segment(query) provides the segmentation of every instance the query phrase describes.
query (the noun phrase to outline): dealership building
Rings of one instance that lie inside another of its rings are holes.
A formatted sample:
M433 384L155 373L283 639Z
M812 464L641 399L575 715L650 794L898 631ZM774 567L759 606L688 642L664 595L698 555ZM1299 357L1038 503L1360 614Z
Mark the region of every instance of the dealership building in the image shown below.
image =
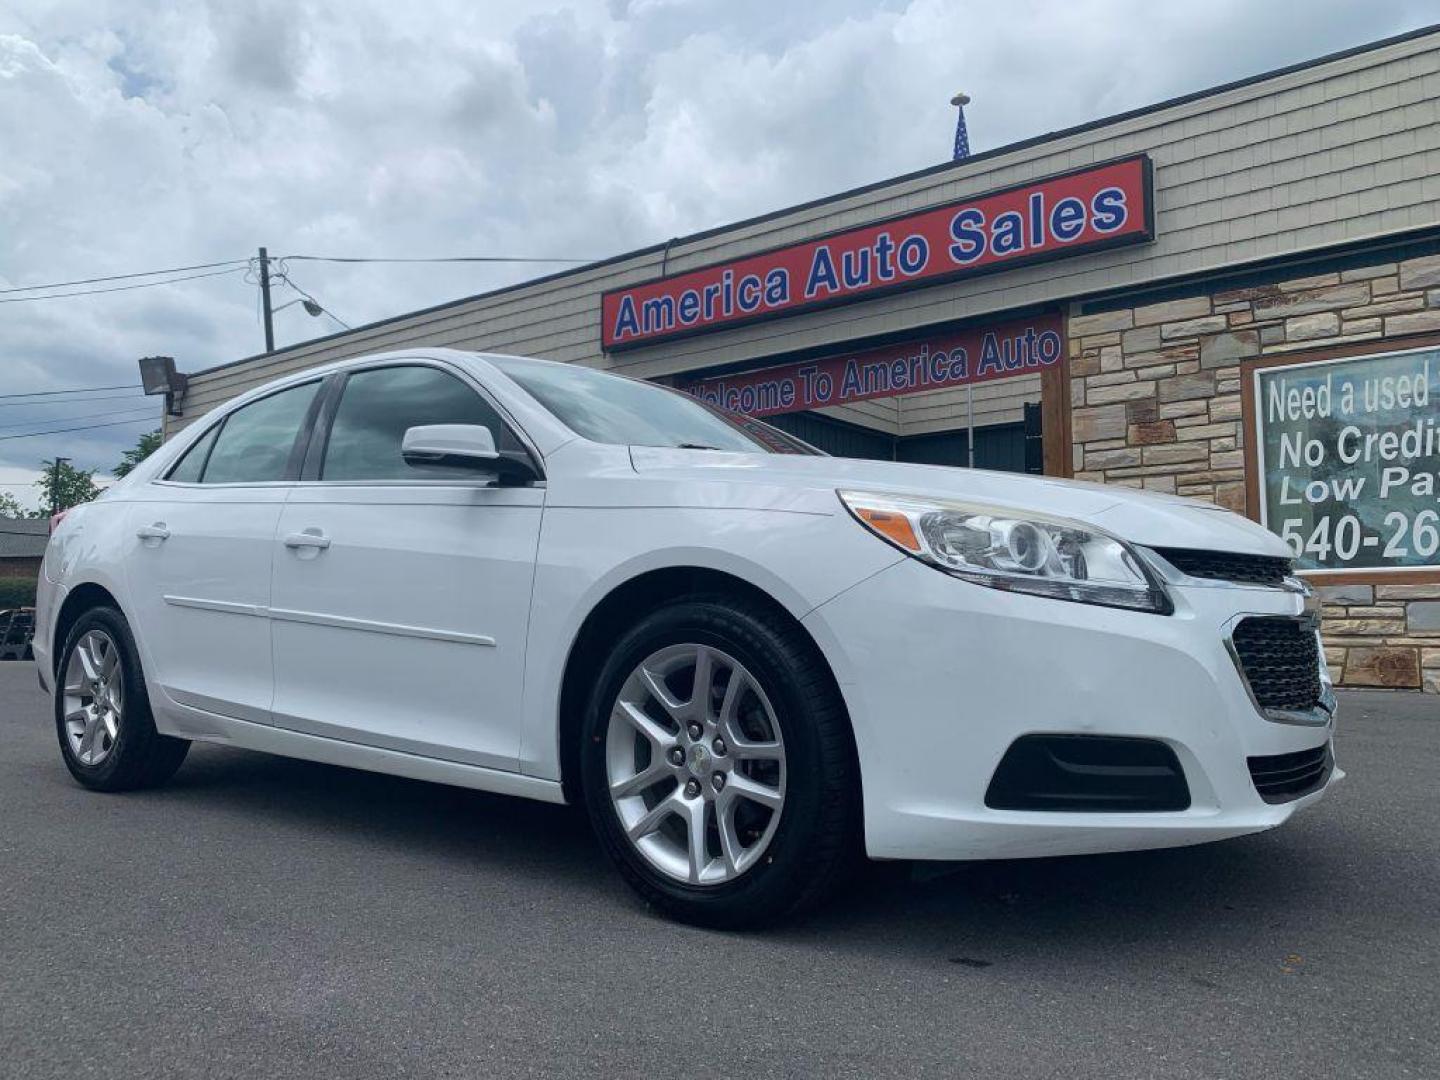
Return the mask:
M1043 473L1205 499L1255 518L1289 541L1323 598L1327 659L1337 685L1440 689L1440 28L1430 29L1022 142L581 267L192 374L169 433L236 395L275 377L343 358L422 345L525 354L666 382L767 420L834 454Z

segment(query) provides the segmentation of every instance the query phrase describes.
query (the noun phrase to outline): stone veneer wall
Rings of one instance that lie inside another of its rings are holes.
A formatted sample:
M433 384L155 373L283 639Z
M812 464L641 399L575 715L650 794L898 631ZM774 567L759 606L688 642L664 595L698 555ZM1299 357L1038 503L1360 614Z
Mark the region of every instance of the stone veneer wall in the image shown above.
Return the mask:
M1074 474L1077 479L1116 483L1209 500L1240 513L1245 513L1244 432L1241 418L1240 363L1250 357L1440 331L1440 256L1432 256L1071 318L1068 323ZM1440 585L1333 585L1321 588L1326 658L1337 685L1421 688L1440 694Z

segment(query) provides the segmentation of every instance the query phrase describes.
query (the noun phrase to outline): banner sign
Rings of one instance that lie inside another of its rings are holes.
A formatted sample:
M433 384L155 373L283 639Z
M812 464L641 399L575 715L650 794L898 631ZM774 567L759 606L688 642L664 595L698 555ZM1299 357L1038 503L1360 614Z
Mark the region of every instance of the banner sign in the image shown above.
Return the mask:
M966 385L1037 372L1060 362L1064 350L1061 316L1051 313L1003 324L953 331L882 347L682 384L678 387L714 405L757 417L843 404L925 390Z
M1389 570L1440 565L1440 350L1432 348L1259 369L1254 372L1257 461L1260 469L1262 522L1291 545L1301 569L1316 571Z
M606 293L602 299L602 345L606 350L628 347L845 302L1058 257L1150 240L1154 235L1151 166L1148 156L1140 155L1001 190L807 242Z

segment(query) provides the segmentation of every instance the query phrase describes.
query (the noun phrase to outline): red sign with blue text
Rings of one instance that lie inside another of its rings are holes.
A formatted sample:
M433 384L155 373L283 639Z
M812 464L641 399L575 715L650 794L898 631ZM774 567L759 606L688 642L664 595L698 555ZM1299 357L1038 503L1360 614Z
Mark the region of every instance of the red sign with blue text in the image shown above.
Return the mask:
M874 398L976 383L1037 372L1062 362L1063 330L1060 315L1050 313L1004 323L940 333L887 346L681 384L679 388L715 405L756 417L843 404Z
M602 346L607 349L623 348L866 298L889 292L1154 238L1151 163L1146 154L1086 168L811 241L605 293L602 299Z

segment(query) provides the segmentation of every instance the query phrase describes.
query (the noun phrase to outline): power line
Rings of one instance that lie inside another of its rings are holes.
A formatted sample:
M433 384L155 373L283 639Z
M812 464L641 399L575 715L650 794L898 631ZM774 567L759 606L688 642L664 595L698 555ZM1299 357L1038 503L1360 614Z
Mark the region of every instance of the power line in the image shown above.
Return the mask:
M99 277L41 285L0 289L0 304L78 297L119 292L174 284L245 271L248 280L252 260L231 260L169 269ZM434 257L334 257L297 254L281 257L294 260L348 264L454 264L465 263L488 264L582 264L596 261L592 258L489 256ZM16 293L31 293L46 289L69 288L79 285L171 274L194 269L207 271L167 277L163 280L138 282L129 285L20 296L10 295Z
M109 412L76 415L63 417L36 418L4 424L0 424L0 429L30 426L37 422L44 423L66 423L79 420L99 419L121 415L121 413L113 410ZM153 415L155 411L152 407L143 411L149 415ZM127 415L141 411L139 410L121 410Z
M133 290L174 284L189 281L243 272L246 266L235 266L227 269L170 278L160 281L144 282L128 285L97 289L81 290L63 293L54 293L38 296L9 297L0 299L0 303L13 303L76 297Z
M340 257L305 255L290 255L282 257L298 260L353 264L368 263L581 263L596 261L592 258L489 256L431 257ZM77 286L166 275L180 274L226 267L239 269L253 263L255 259L234 259L176 267L25 286L0 287L0 296L43 291L53 289L69 289ZM145 287L192 279L185 277L143 284L135 287ZM90 292L78 292L64 295L88 295ZM23 297L19 299L42 299L50 297Z
M572 263L579 264L597 261L591 258L536 257L490 256L436 257L338 257L303 255L278 256L278 260L295 260L351 264L374 263Z
M135 418L128 420L114 421L106 423L67 428L63 428L8 435L0 435L0 441L55 434L79 431L86 431L128 424L147 423L154 423L156 418Z
M103 395L88 397L68 397L50 401L0 401L0 408L33 407L68 406L73 404L123 400L133 400L141 398L146 395L134 393L129 394Z
M276 279L285 284L315 305L327 316L347 331L353 328L319 302L316 298L293 282L281 263L282 267Z
M237 259L158 270L113 275L38 285L0 289L0 295L60 288L64 288L110 281L123 280L210 269L223 266L242 265L249 260Z
M10 399L26 397L38 397L77 393L85 393L125 389L141 389L143 384L121 384L112 386L103 386L55 390L47 391L0 394L0 399Z

